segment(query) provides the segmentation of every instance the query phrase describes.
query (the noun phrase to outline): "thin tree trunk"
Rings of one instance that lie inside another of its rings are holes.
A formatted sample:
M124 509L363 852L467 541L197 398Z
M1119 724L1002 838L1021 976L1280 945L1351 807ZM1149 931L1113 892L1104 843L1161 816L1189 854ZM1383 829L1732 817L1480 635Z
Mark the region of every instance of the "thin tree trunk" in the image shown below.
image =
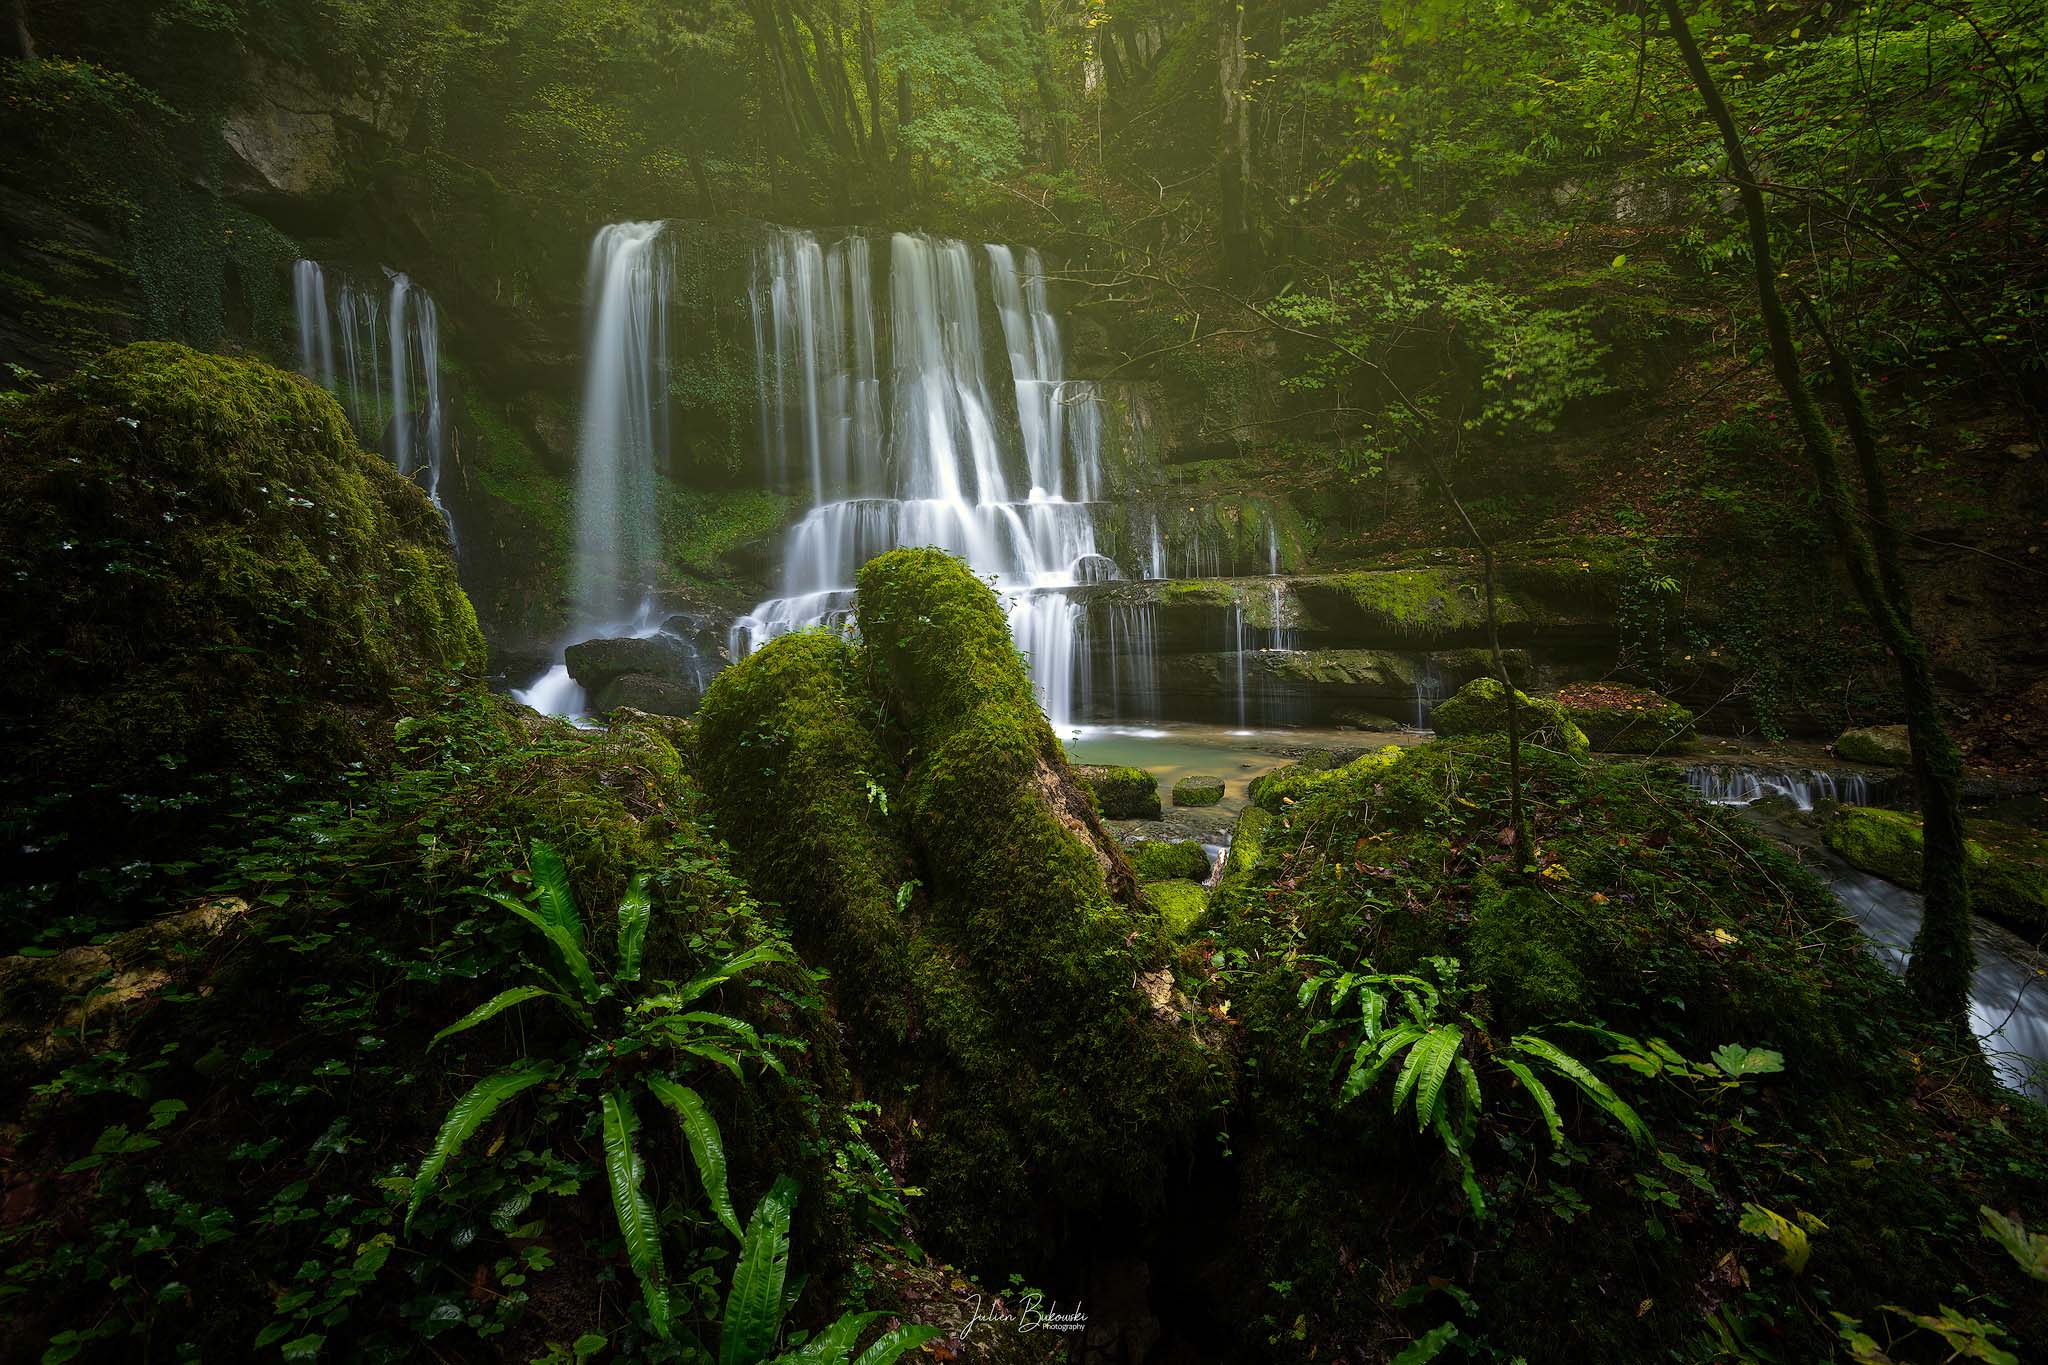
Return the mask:
M1735 122L1707 68L1677 0L1661 0L1676 44L1724 144L1747 222L1759 303L1774 368L1815 476L1826 517L1848 563L1851 580L1898 667L1923 818L1923 918L1906 975L1909 986L1932 1013L1959 1030L1965 1029L1974 956L1961 804L1962 757L1943 719L1928 652L1912 622L1885 478L1852 378L1845 405L1865 484L1866 513L1876 525L1877 549L1864 533L1841 466L1835 439L1801 373L1788 315L1778 290L1764 203Z
M1034 81L1046 124L1048 161L1055 174L1064 170L1067 156L1065 134L1057 88L1048 49L1051 35L1047 34L1041 0L1026 0L1024 13L1031 32L1034 54Z
M27 20L25 0L13 0L12 11L14 34L16 42L17 56L24 60L37 60L38 53Z
M1254 262L1254 248L1247 198L1251 173L1249 114L1245 98L1246 60L1243 38L1244 13L1242 0L1223 0L1218 43L1218 59L1222 154L1220 190L1223 262L1225 277L1241 281L1250 275Z
M876 56L876 43L870 5L863 0L859 12L859 50L862 80L866 91L869 110L869 153L872 163L878 171L888 164L890 156L883 126L884 109Z

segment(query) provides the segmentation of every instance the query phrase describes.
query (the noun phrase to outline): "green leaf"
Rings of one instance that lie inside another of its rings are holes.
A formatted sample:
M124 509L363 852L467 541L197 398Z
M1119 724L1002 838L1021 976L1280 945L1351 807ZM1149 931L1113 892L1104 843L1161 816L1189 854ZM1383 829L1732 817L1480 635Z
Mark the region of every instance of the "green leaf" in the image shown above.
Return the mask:
M579 940L583 937L584 927L574 901L569 873L562 858L546 843L536 840L532 845L531 868L534 879L538 906L544 919Z
M1369 1042L1361 1044L1354 1056L1352 1067L1337 1101L1340 1106L1367 1092L1390 1061L1405 1046L1424 1036L1426 1032L1417 1025L1408 1024L1399 1026L1381 1035L1376 1044ZM1374 1053L1368 1064L1366 1055L1369 1049Z
M744 1239L728 1190L726 1161L721 1133L713 1117L697 1092L664 1075L648 1074L644 1079L651 1092L677 1115L708 1200L714 1213L736 1239Z
M1544 1121L1553 1146L1560 1144L1563 1136L1561 1121L1553 1098L1549 1091L1526 1065L1510 1058L1500 1057L1502 1067L1518 1079L1530 1095Z
M542 996L550 996L554 993L538 986L521 986L504 991L433 1036L428 1045L428 1051L445 1038L477 1026L519 1003Z
M871 1323L885 1314L871 1311L863 1313L848 1313L843 1315L802 1346L777 1358L788 1365L844 1365L861 1333Z
M599 995L598 985L577 934L551 921L527 906L509 897L493 895L494 900L538 929L549 939L586 1001L595 1001Z
M309 1334L281 1344L280 1350L284 1361L297 1362L312 1361L318 1357L325 1343L325 1336L317 1334Z
M1712 1059L1718 1068L1731 1079L1739 1080L1750 1076L1782 1072L1784 1068L1782 1054L1772 1050L1751 1048L1732 1043L1724 1045L1713 1052Z
M2024 1222L2018 1215L2006 1216L1987 1206L1979 1206L1982 1231L2007 1251L2025 1274L2037 1280L2048 1281L2048 1235L2028 1232Z
M779 1333L783 1311L783 1293L790 1247L789 1236L793 1209L800 1187L785 1175L779 1178L749 1219L742 1240L742 1252L729 1289L721 1334L719 1365L755 1365L769 1354Z
M1456 1337L1458 1330L1455 1324L1445 1322L1414 1341L1391 1360L1390 1365L1422 1365L1436 1358L1449 1343Z
M603 1147L614 1212L631 1266L640 1281L649 1315L657 1333L666 1339L671 1331L660 1232L652 1207L642 1187L643 1168L634 1140L640 1123L631 1104L615 1086L602 1095Z
M788 955L773 945L762 945L734 957L671 992L651 996L640 1002L636 1008L643 1012L684 1009L710 990L756 966L789 961Z
M1437 1115L1439 1098L1445 1081L1457 1056L1463 1037L1462 1029L1455 1025L1442 1025L1417 1044L1411 1057L1411 1063L1420 1058L1416 1071L1415 1104L1419 1132L1427 1128Z
M553 1066L528 1066L503 1070L481 1081L451 1107L429 1153L414 1176L404 1227L409 1231L410 1224L442 1169L466 1141L504 1102L554 1074Z
M1531 1035L1520 1035L1514 1039L1512 1046L1528 1055L1538 1058L1579 1087L1597 1106L1615 1120L1638 1143L1649 1142L1649 1130L1632 1108L1587 1067L1545 1039Z
M618 908L618 979L636 983L640 978L644 942L651 916L651 901L647 891L648 876L644 873L634 877Z
M1746 1203L1739 1227L1742 1232L1766 1240L1774 1241L1780 1246L1786 1267L1795 1275L1802 1273L1810 1258L1811 1250L1807 1229L1775 1212L1756 1203ZM1808 1219L1817 1231L1825 1226L1809 1215Z
M938 1328L924 1325L905 1325L886 1333L869 1346L856 1360L855 1365L892 1365L905 1354L943 1336L943 1332Z
M1627 255L1625 254L1619 254L1612 260L1610 268L1619 270L1627 263Z

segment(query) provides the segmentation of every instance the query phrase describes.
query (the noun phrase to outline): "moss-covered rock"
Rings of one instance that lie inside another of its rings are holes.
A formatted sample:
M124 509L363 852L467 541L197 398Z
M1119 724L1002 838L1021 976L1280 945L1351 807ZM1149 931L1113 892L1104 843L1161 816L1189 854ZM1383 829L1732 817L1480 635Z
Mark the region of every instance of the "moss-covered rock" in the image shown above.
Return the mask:
M1145 1204L1161 1197L1168 1162L1221 1097L1229 1065L1182 1021L1167 929L1073 773L1035 700L995 596L963 563L936 551L899 551L870 563L859 579L861 646L818 632L783 637L726 671L710 687L699 714L698 767L718 822L763 894L790 906L796 938L830 968L867 1085L902 1100L912 1180L925 1188L923 1236L973 1262L1010 1264L1046 1249L1035 1240L1042 1209L1084 1214L1111 1201Z
M1693 712L1651 690L1604 682L1578 682L1561 689L1556 699L1565 716L1583 732L1594 751L1647 754L1672 752L1684 746L1696 732Z
M1139 768L1102 765L1073 765L1071 771L1093 792L1101 814L1109 819L1159 819L1162 813L1157 780L1151 773Z
M1185 935L1201 914L1206 904L1206 893L1200 880L1176 878L1146 883L1144 890L1146 896L1165 922L1168 932L1177 938Z
M798 945L833 967L845 1012L867 1057L883 1060L908 1037L912 1012L910 947L913 931L898 908L897 895L917 877L911 850L875 795L897 768L872 727L872 707L855 647L827 632L799 632L777 638L720 674L707 691L697 715L697 768L715 820L759 894L787 905Z
M1836 752L1848 761L1901 768L1911 766L1910 737L1905 725L1882 725L1848 730L1841 734L1835 744Z
M1036 702L995 594L962 561L934 549L895 550L868 563L858 576L860 629L889 708L904 728L911 757L901 800L932 899L932 929L957 954L972 989L920 979L917 999L948 1041L966 1085L940 1117L923 1154L933 1219L943 1240L978 1261L1014 1242L1042 1191L1069 1209L1098 1208L1111 1197L1150 1205L1162 1195L1168 1155L1187 1143L1201 1115L1218 1102L1226 1066L1181 1019L1165 933L1076 777Z
M1220 777L1205 775L1191 775L1176 782L1172 790L1173 805L1191 807L1211 806L1220 802L1224 793L1224 782Z
M1973 909L2029 932L2048 924L2048 837L2035 830L2000 822L1975 820L1967 822L1966 853ZM1910 813L1867 807L1844 807L1831 820L1825 836L1830 847L1855 866L1909 888L1919 888L1922 872L1923 836L1920 818Z
M1492 677L1475 678L1433 709L1430 724L1439 736L1458 737L1505 733L1508 716L1502 684ZM1569 719L1557 701L1531 698L1517 688L1513 694L1521 720L1522 738L1537 744L1557 747L1574 756L1583 756L1590 750L1586 735Z
M1140 880L1147 883L1175 879L1206 881L1210 871L1208 854L1200 843L1193 841L1139 840L1126 847L1126 852Z
M389 751L393 716L481 669L483 646L473 611L456 580L442 520L417 487L357 446L335 400L313 385L260 362L201 354L176 345L146 342L111 352L0 414L0 571L15 590L0 654L0 765L23 798L64 805L63 825L93 831L94 857L129 843L175 838L191 817L299 783L320 783Z

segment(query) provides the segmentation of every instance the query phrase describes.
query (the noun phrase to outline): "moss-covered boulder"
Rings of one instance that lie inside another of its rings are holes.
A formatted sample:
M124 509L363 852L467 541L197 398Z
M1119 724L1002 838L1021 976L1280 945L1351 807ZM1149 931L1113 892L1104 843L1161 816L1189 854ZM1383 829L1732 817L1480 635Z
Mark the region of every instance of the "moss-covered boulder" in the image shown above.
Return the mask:
M1177 937L1185 935L1202 913L1206 902L1206 893L1200 880L1177 878L1147 883L1144 889L1146 896L1166 924L1169 933Z
M1905 725L1883 725L1848 730L1839 735L1835 745L1836 751L1844 760L1900 768L1910 767L1911 755L1909 732Z
M1172 790L1173 805L1185 807L1200 807L1216 805L1222 800L1225 782L1220 777L1205 775L1191 775L1176 782Z
M1993 821L1967 821L1966 853L1973 909L2030 933L2048 924L2048 835L2024 827ZM1921 819L1910 813L1865 807L1844 807L1832 818L1825 836L1830 847L1855 866L1909 888L1919 888L1922 873L1923 837Z
M930 1243L977 1263L1010 1265L1040 1252L1045 1218L1158 1201L1174 1151L1184 1149L1226 1090L1230 1062L1186 1024L1161 909L1148 900L1040 711L996 597L962 562L936 551L898 551L870 563L859 578L860 645L817 632L785 636L719 675L698 712L698 768L716 819L761 894L789 906L799 946L830 969L866 1085L892 1099Z
M1073 765L1071 771L1094 793L1101 815L1113 819L1159 819L1162 813L1157 780L1152 774L1140 768L1103 765Z
M1592 751L1646 754L1672 752L1685 746L1695 733L1695 719L1692 711L1652 690L1606 682L1576 682L1560 690L1556 699L1565 716L1584 733Z
M1469 682L1432 710L1431 726L1439 736L1458 737L1505 733L1508 715L1503 685L1495 678L1481 677ZM1520 719L1522 738L1580 757L1589 751L1587 737L1554 700L1531 698L1517 688L1513 694Z
M1207 879L1210 869L1208 854L1201 844L1195 841L1139 840L1125 849L1140 881L1149 882L1177 879L1187 879L1199 882Z
M15 798L33 802L73 830L92 829L96 857L138 838L171 837L225 800L257 801L291 784L317 784L390 751L393 717L481 668L484 644L449 557L446 528L419 488L358 446L329 394L270 365L149 342L116 350L0 412L0 573L14 590L0 649L0 766Z

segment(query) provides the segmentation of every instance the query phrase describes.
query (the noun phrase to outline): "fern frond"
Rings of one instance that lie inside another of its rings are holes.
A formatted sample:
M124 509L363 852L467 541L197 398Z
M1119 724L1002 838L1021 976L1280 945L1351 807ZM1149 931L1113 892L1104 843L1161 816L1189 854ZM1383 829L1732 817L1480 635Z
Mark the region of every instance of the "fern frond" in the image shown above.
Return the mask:
M651 901L647 890L648 876L643 873L634 877L618 908L618 979L634 983L640 979L642 958L646 934L651 917Z
M943 1332L936 1327L923 1325L906 1325L886 1333L869 1346L856 1360L855 1365L892 1365L907 1353L943 1336Z
M1428 1128L1438 1115L1441 1092L1463 1042L1463 1031L1458 1025L1442 1025L1415 1046L1411 1060L1416 1061L1415 1104L1418 1132Z
M783 1292L790 1248L790 1224L799 1186L786 1176L779 1178L751 1215L743 1235L741 1255L729 1289L721 1333L719 1365L754 1365L768 1356L779 1333L783 1312Z
M845 1313L799 1348L775 1358L774 1365L846 1365L859 1336L871 1323L886 1315L880 1312Z
M430 1150L415 1175L403 1227L409 1231L410 1224L443 1168L459 1151L463 1143L509 1099L554 1075L553 1066L527 1066L503 1070L481 1080L450 1108Z
M532 925L547 937L585 1001L593 1002L599 998L599 987L577 935L548 919L531 908L507 897L493 896L500 904Z
M635 1142L640 1120L629 1101L616 1087L610 1087L601 1098L604 1156L614 1211L631 1267L640 1281L649 1316L658 1334L666 1339L670 1330L664 1262L659 1227L651 1204L642 1187L643 1166Z
M1390 1061L1404 1047L1425 1035L1425 1030L1415 1024L1400 1025L1381 1035L1377 1041L1362 1043L1355 1054L1351 1071L1339 1095L1337 1103L1340 1107L1367 1092Z
M1477 1181L1475 1169L1469 1157L1443 1113L1439 1111L1433 1125L1446 1150L1459 1166L1461 1186L1475 1219L1484 1219L1486 1215L1483 1192Z
M703 1011L692 1011L674 1016L674 1022L707 1025L725 1030L757 1051L761 1046L758 1034L752 1025L733 1017L719 1013Z
M580 940L583 936L584 926L574 901L570 877L565 863L556 851L546 843L537 840L533 842L530 862L537 895L537 904L544 918Z
M1611 1117L1639 1144L1650 1141L1649 1130L1632 1108L1586 1066L1545 1039L1532 1035L1520 1035L1512 1043L1513 1047L1544 1062L1579 1087L1596 1106Z
M677 1115L708 1200L714 1213L737 1240L744 1238L728 1191L727 1166L721 1134L715 1120L697 1092L664 1075L650 1074L644 1078L649 1090Z
M757 966L790 961L789 956L773 944L757 946L731 958L674 990L645 998L636 1008L644 1012L659 1010L682 1010L719 985Z
M1501 1057L1499 1061L1503 1068L1518 1079L1529 1094L1543 1118L1553 1146L1562 1143L1562 1124L1553 1098L1548 1089L1526 1065L1511 1058Z
M525 1001L544 996L553 996L554 992L538 986L520 986L502 992L434 1035L427 1046L428 1052L444 1038L468 1030Z

